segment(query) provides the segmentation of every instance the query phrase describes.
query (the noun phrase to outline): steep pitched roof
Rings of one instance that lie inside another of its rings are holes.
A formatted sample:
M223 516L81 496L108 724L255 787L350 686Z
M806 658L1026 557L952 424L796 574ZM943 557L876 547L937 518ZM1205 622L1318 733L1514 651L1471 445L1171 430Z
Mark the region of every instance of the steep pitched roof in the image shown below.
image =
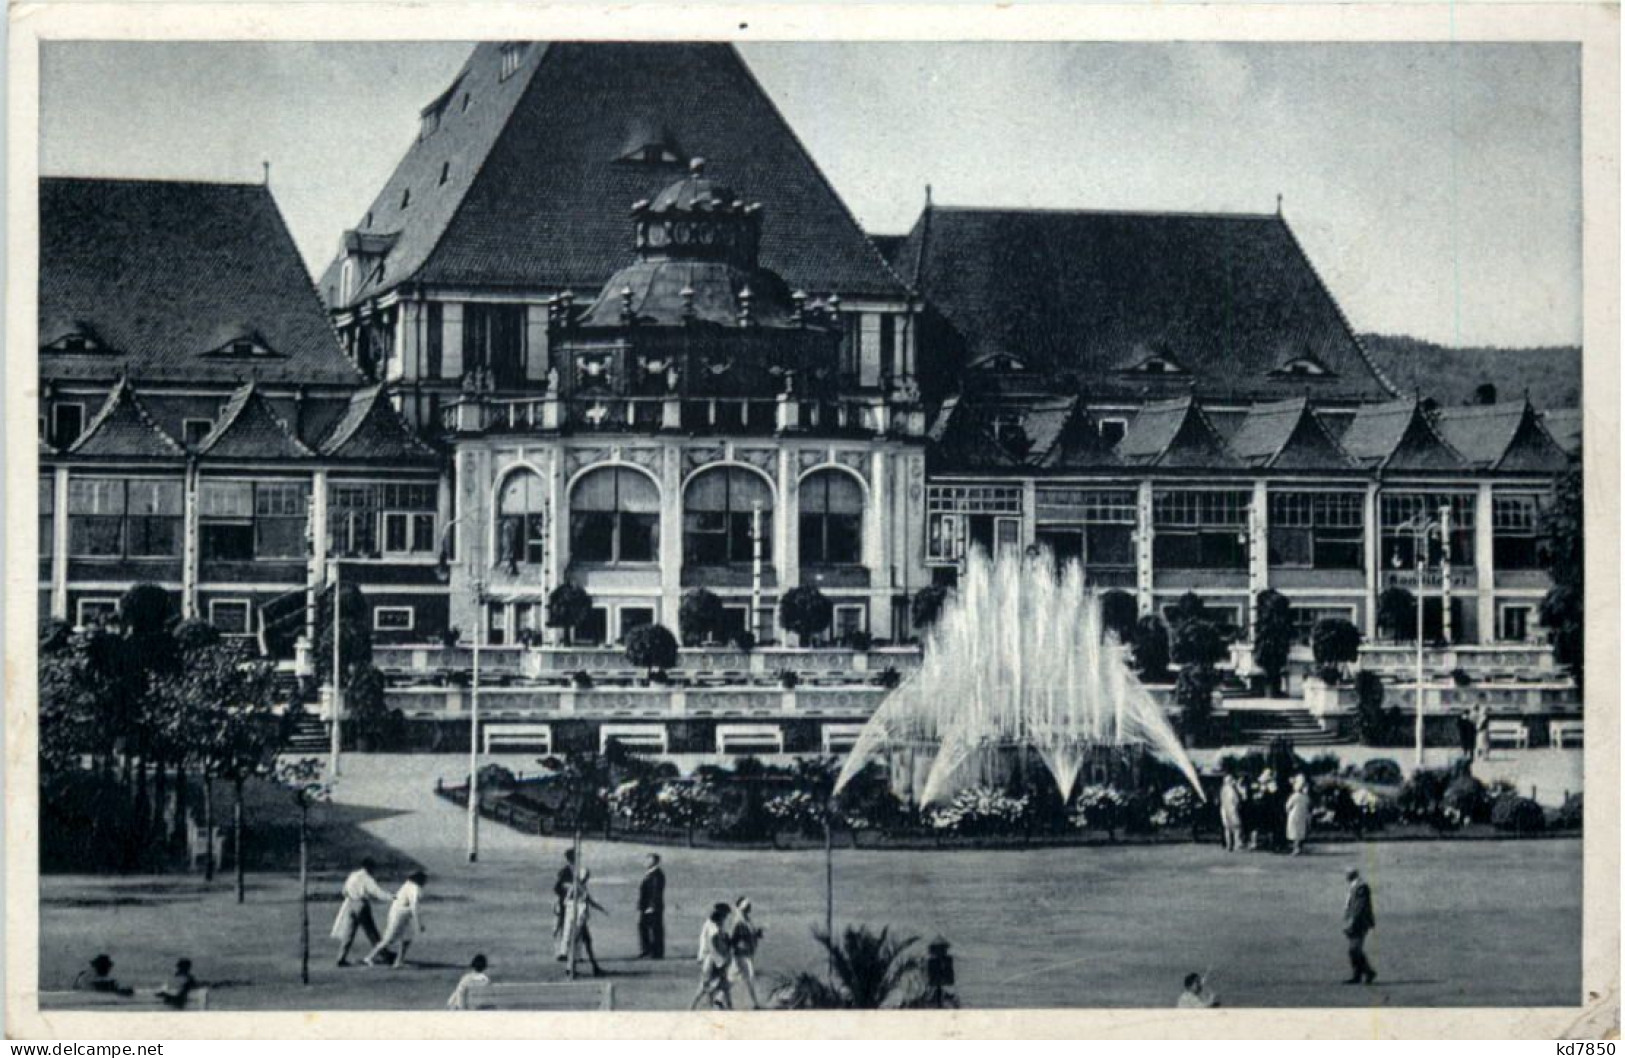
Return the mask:
M322 455L340 459L407 461L431 461L435 455L434 450L414 433L389 401L382 385L355 391L344 413L318 447Z
M999 469L1075 469L1121 465L1115 454L1100 441L1099 434L1077 396L1031 396L953 397L945 401L932 425L933 465L942 470Z
M186 455L183 446L157 425L126 378L120 378L108 395L102 407L68 451L71 455L102 458L173 458Z
M916 282L923 297L964 342L964 363L1003 353L1055 375L1070 374L1088 383L1091 397L1164 398L1192 390L1207 399L1270 400L1311 390L1318 400L1383 400L1395 392L1371 363L1285 221L1277 215L1131 213L927 207L895 259L918 264ZM1327 369L1322 375L1292 375L1279 370L1285 362L1306 358ZM1169 360L1181 370L1155 371L1151 360Z
M1441 436L1432 420L1415 399L1405 399L1386 403L1361 405L1339 439L1344 450L1364 467L1393 470L1460 470L1466 461Z
M1578 456L1582 451L1583 411L1577 408L1549 409L1541 414L1542 423L1557 443L1572 456Z
M248 185L46 177L40 182L40 375L46 378L108 378L121 373L139 382L157 380L238 383L252 379L277 382L355 384L362 378L344 354L268 187ZM76 335L93 347L80 352L48 347Z
M322 293L335 308L373 296L406 281L442 284L595 290L628 259L632 246L628 209L680 177L690 158L704 157L711 175L764 207L760 263L811 294L833 292L902 299L907 292L734 50L721 43L568 42L545 44L479 44L464 66L432 129L414 142L358 227L395 238L381 259L381 274L370 270L347 299L340 299L342 256L322 276ZM505 48L517 65L503 77Z
M1126 464L1141 466L1218 468L1233 468L1241 465L1194 398L1187 396L1179 399L1147 403L1141 407L1117 446L1117 453Z
M1352 469L1356 464L1342 449L1313 411L1307 397L1290 400L1253 405L1228 440L1229 448L1248 466L1275 469Z
M1569 464L1568 455L1543 425L1530 404L1525 402L1442 409L1436 413L1435 422L1441 436L1476 469L1540 472L1559 472Z
M308 459L315 454L271 407L252 381L233 393L212 430L198 445L198 453L205 457L243 459Z

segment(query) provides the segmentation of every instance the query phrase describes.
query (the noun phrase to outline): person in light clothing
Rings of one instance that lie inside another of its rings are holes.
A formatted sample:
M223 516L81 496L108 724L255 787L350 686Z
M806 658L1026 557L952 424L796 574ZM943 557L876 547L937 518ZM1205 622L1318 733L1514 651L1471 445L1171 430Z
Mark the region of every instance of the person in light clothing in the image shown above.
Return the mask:
M1205 1009L1218 1007L1221 1003L1217 994L1207 990L1204 975L1192 972L1184 977L1184 988L1176 1003L1178 1009Z
M393 965L398 969L406 964L408 951L416 935L426 931L421 920L419 910L423 887L427 879L425 872L420 870L412 873L398 890L391 904L383 936L364 961L369 966L376 965L375 960L382 952L396 942L400 944L400 952Z
M348 956L359 931L365 934L369 945L376 945L380 938L371 907L371 900L386 902L391 899L371 875L376 865L370 858L362 859L361 866L347 877L342 888L342 901L331 932L332 938L342 942L336 964L341 967L349 965Z
M478 991L492 983L486 972L488 964L485 954L477 954L471 961L470 970L462 976L447 1002L447 1010L458 1011L476 1009L472 1004Z
M726 928L732 909L726 902L717 902L703 925L699 941L697 960L700 965L700 982L689 1009L697 1009L703 999L709 998L713 1007L720 1009L732 1009L729 969L733 958Z
M760 1004L755 988L754 957L758 949L764 931L750 919L751 901L745 897L739 897L732 920L728 928L728 940L732 955L730 980L743 982L753 1009L760 1009Z
M602 976L603 972L596 960L589 922L593 911L605 912L605 908L592 897L589 890L591 872L582 868L575 881L565 888L563 919L556 947L556 959L567 962L567 976L574 977L576 973L575 963L583 952L590 965L593 976Z
M1242 792L1239 784L1234 775L1228 774L1224 777L1220 792L1219 805L1225 851L1237 851L1241 846L1243 824L1241 811L1242 805Z
M1293 791L1286 801L1286 837L1292 848L1291 855L1301 855L1309 830L1311 807L1311 802L1305 777L1300 774L1293 777Z

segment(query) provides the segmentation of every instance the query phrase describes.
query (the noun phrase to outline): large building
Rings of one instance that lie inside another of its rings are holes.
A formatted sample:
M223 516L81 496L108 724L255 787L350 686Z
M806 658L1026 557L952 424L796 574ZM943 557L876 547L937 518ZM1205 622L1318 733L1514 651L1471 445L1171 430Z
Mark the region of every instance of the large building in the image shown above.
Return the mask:
M267 186L49 178L41 183L39 461L40 612L81 625L111 614L124 590L137 581L157 584L171 593L177 615L207 619L229 635L262 635L266 607L288 598L299 613L307 586L322 583L329 554L344 560L374 606L373 627L382 640L414 638L446 625L446 593L434 576L438 528L449 500L440 454L412 433L377 387L345 356ZM313 549L306 537L312 524L327 527L327 546ZM298 621L279 639L298 639Z
M1552 671L1535 615L1547 584L1536 550L1537 516L1555 477L1578 457L1578 417L1517 402L1451 409L1399 389L1370 359L1282 216L926 208L906 237L866 235L733 49L725 44L480 44L445 90L422 108L420 132L313 289L265 187L48 179L42 187L41 610L83 622L138 579L175 591L178 609L247 635L340 560L368 593L378 640L406 644L390 656L409 715L446 720L465 708L433 648L456 629L506 681L495 717L565 724L634 721L647 745L724 748L730 716L735 744L800 749L837 744L876 702L872 692L779 690L773 670L816 662L759 655L726 703L684 692L578 694L560 681L567 667L620 667L582 648L615 643L640 623L677 624L681 594L699 585L719 593L734 628L782 645L776 605L789 588L815 584L835 603L832 639L910 641L910 602L924 586L953 582L968 548L1042 550L1154 614L1193 590L1245 642L1260 589L1285 593L1304 637L1321 617L1346 616L1377 637L1377 596L1392 585L1421 594L1427 637L1503 651L1480 666ZM567 581L586 589L593 606L577 628L545 627L546 594ZM851 685L915 655L843 661ZM306 517L327 534L307 549Z

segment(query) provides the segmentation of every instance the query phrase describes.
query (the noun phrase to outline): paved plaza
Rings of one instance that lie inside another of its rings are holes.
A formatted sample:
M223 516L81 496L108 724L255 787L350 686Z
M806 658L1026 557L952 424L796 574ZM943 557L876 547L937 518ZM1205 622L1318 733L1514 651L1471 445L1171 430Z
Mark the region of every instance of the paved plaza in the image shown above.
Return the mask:
M962 1001L969 1007L1067 1006L1156 1007L1172 1005L1185 971L1208 969L1227 1006L1569 1005L1580 997L1581 842L1567 838L1520 841L1423 841L1325 844L1301 858L1222 852L1213 844L988 851L836 850L836 925L862 922L953 944ZM486 953L497 981L549 981L563 978L551 954L550 886L566 843L483 824L480 863L465 863L465 814L431 794L435 778L461 775L458 757L349 757L335 800L370 809L366 832L424 864L430 876L423 913L427 932L412 949L420 965L397 971L334 967L328 933L340 877L337 863L317 874L311 987L298 985L298 889L292 875L251 875L246 905L235 905L229 879L49 876L42 879L42 987L66 988L80 965L101 950L115 957L119 978L138 987L160 982L175 957L191 956L219 1009L440 1009L470 956ZM585 850L597 898L610 910L591 925L622 1009L685 1007L695 982L693 951L702 914L713 902L749 894L767 931L758 966L768 980L823 965L809 931L823 920L823 853L662 848L668 879L668 960L636 961L634 892L647 846L589 841ZM1340 928L1344 868L1361 867L1375 890L1378 928L1367 946L1382 977L1373 988L1348 987Z

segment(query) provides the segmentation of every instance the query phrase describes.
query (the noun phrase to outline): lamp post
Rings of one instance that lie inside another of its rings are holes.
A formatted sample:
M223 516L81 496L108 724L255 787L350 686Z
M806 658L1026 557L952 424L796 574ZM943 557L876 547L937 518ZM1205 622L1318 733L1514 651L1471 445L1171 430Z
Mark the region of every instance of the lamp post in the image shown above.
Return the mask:
M330 778L336 779L340 776L342 693L341 620L342 614L341 561L335 553L330 559L333 571L333 639L329 774Z
M751 619L747 626L752 628L757 639L762 639L762 630L760 618L763 555L762 557L762 503L758 500L753 503L752 520L752 576Z
M1423 685L1425 652L1424 631L1425 604L1424 585L1428 554L1428 539L1437 534L1448 549L1447 537L1443 535L1441 522L1425 518L1421 513L1395 527L1401 531L1410 531L1413 535L1416 570L1416 656L1414 688L1415 722L1415 767L1422 768L1425 740L1425 694Z
M483 573L483 567L478 558L479 550L477 546L473 549L475 574L473 588L476 621L471 645L472 665L470 692L470 718L469 779L467 803L467 854L469 863L477 863L479 830L478 771L481 641L486 621ZM451 530L470 516L461 515L448 522L441 532L437 551L442 558L436 572L449 581L450 571L446 546Z

